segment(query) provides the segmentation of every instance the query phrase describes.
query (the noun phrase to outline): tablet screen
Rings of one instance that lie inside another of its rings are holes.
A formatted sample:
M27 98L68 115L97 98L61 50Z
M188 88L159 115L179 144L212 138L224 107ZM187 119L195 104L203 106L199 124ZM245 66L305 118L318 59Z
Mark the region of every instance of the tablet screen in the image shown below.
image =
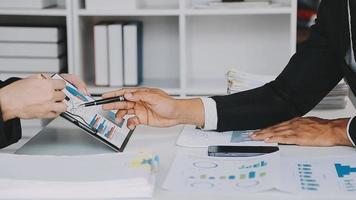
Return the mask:
M122 122L118 123L115 120L115 113L112 111L104 111L101 106L94 106L88 107L80 106L81 104L95 100L92 97L81 94L73 85L66 81L66 87L63 91L66 95L65 103L68 106L66 114L67 114L79 122L83 125L92 130L96 137L100 137L101 141L105 141L114 146L116 150L121 150L126 143L131 134L131 130L127 128L127 121L124 119ZM60 75L56 74L51 77L54 79L60 79L64 80Z

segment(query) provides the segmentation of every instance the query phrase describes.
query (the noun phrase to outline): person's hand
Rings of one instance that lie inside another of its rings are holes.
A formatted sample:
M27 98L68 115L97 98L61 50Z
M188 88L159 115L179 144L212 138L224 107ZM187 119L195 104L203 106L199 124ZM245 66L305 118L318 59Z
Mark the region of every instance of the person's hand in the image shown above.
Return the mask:
M348 138L346 128L347 130L348 119L342 119L330 120L322 119L314 117L307 117L303 118L296 118L256 132L251 135L252 140L263 140L268 143L294 144L302 146L326 146L345 145L349 146L352 145L350 140Z
M65 95L61 90L65 87L65 83L63 80L41 79L37 77L32 76L15 82L0 89L0 100L1 112L3 116L3 120L6 121L15 118L29 119L36 118L55 118L61 113L66 111L67 107L63 102Z
M71 74L60 74L64 79L74 85L81 93L89 96L90 94L87 88L87 85L79 78L75 75ZM48 79L50 79L51 76L48 74L37 74L28 77L26 78L33 79L41 79L43 78L42 75L46 77Z
M87 85L79 78L75 75L71 74L60 74L64 79L74 85L81 93L86 95L89 96L90 96L90 94L87 88Z
M204 110L200 99L178 100L171 97L160 89L142 88L131 88L129 89L124 89L104 94L102 97L107 98L120 96L124 96L127 101L114 103L103 105L103 109L108 110L119 110L116 114L117 121L122 121L125 115L135 115L129 119L127 125L130 129L134 129L137 125L142 124L157 127L168 127L184 123L194 124L202 126L204 125Z

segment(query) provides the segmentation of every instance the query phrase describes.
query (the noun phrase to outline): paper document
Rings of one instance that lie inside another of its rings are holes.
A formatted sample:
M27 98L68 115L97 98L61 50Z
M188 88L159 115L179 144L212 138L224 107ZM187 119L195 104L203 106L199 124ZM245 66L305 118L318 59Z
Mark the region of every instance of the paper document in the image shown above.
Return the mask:
M250 192L256 192L274 188L278 184L279 178L278 174L279 170L279 152L256 157L248 158L223 158L185 154L181 153L176 156L163 187L171 191L182 192L196 192L213 193L220 192L225 194L229 193Z
M213 145L220 145L243 146L277 146L277 143L266 143L263 141L251 141L250 134L254 131L235 131L225 132L205 131L195 128L194 126L186 125L182 131L176 143L177 145L187 147L201 147L199 148L207 147Z
M68 198L72 199L77 198L89 199L142 197L152 197L157 170L158 162L158 157L147 154L125 153L123 154L113 154L86 156L30 156L1 154L0 157L1 168L0 173L0 197L7 199L14 198L43 199L47 199L55 197L63 199Z
M232 94L260 87L276 79L276 76L265 75L253 74L233 69L228 71L226 75L228 83L228 89L227 87L228 94ZM332 109L345 108L347 103L346 98L348 95L349 87L345 81L341 80L335 88L329 92L325 98L321 101L319 103L315 108L318 109Z
M300 195L333 196L331 195L343 196L356 195L356 156L348 156L350 157L312 158L307 159L305 158L283 158L281 162L282 177L289 177L281 181L280 190L286 191L292 193L297 193Z

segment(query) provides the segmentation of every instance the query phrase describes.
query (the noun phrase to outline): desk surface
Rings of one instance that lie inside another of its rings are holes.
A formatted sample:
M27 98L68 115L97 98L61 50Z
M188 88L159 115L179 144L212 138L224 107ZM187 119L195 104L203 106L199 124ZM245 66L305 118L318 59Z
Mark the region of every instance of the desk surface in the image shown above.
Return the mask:
M263 200L276 199L341 199L336 197L324 198L310 198L294 196L276 191L271 191L253 194L241 194L233 196L229 196L222 194L209 195L199 194L178 194L164 190L161 187L167 174L171 164L177 151L187 151L187 150L195 152L205 151L205 149L195 148L195 149L179 147L175 145L176 140L183 126L178 126L165 129L144 127L142 126L137 128L130 141L125 151L150 150L160 155L161 160L154 199L161 200L180 200L201 199L208 200L217 199L236 200L237 198L250 199L265 199ZM280 146L281 152L283 155L304 156L302 155L315 156L346 155L355 154L355 149L348 147L334 147L326 148L308 147L286 146ZM348 107L344 110L338 110L328 111L324 110L318 111L314 111L308 114L310 116L316 116L326 118L339 118L352 116L356 114L355 110L349 102ZM23 133L23 138L20 142L0 151L0 153L13 153L37 133L41 130L37 127L33 128L24 128ZM356 199L354 198L350 198L342 198L345 199ZM60 126L62 124L54 124Z

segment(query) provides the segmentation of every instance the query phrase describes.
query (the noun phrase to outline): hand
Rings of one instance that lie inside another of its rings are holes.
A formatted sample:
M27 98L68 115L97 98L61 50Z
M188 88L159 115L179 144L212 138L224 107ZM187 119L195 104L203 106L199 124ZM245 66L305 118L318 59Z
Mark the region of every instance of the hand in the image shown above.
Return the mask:
M62 112L66 111L67 107L63 102L65 95L61 90L65 87L65 82L62 80L40 79L33 76L28 78L17 81L0 89L0 100L1 112L3 116L3 120L6 121L15 118L31 119L34 118L54 118L58 116Z
M86 95L89 96L90 96L90 94L85 83L79 78L76 76L72 74L60 74L64 79L74 85L81 93Z
M64 79L74 85L81 93L89 96L90 94L85 83L79 78L75 75L71 74L60 74ZM42 75L40 74L36 74L38 75L33 75L27 78L34 79L42 79ZM51 76L48 74L42 74L48 79L50 79Z
M263 140L268 143L272 143L293 144L304 146L327 146L344 145L351 146L352 144L348 138L346 128L347 130L348 119L342 119L330 120L322 119L314 117L309 117L305 118L296 118L256 132L251 135L252 140Z
M121 121L126 114L135 115L129 119L127 124L130 129L134 129L137 125L141 124L158 127L168 127L183 123L188 123L200 125L202 126L204 122L204 110L200 99L182 100L178 100L171 97L160 89L140 88L133 88L129 89L124 89L104 94L102 98L107 98L119 96L124 96L127 101L103 105L103 109L108 110L118 110L116 117L118 121Z

